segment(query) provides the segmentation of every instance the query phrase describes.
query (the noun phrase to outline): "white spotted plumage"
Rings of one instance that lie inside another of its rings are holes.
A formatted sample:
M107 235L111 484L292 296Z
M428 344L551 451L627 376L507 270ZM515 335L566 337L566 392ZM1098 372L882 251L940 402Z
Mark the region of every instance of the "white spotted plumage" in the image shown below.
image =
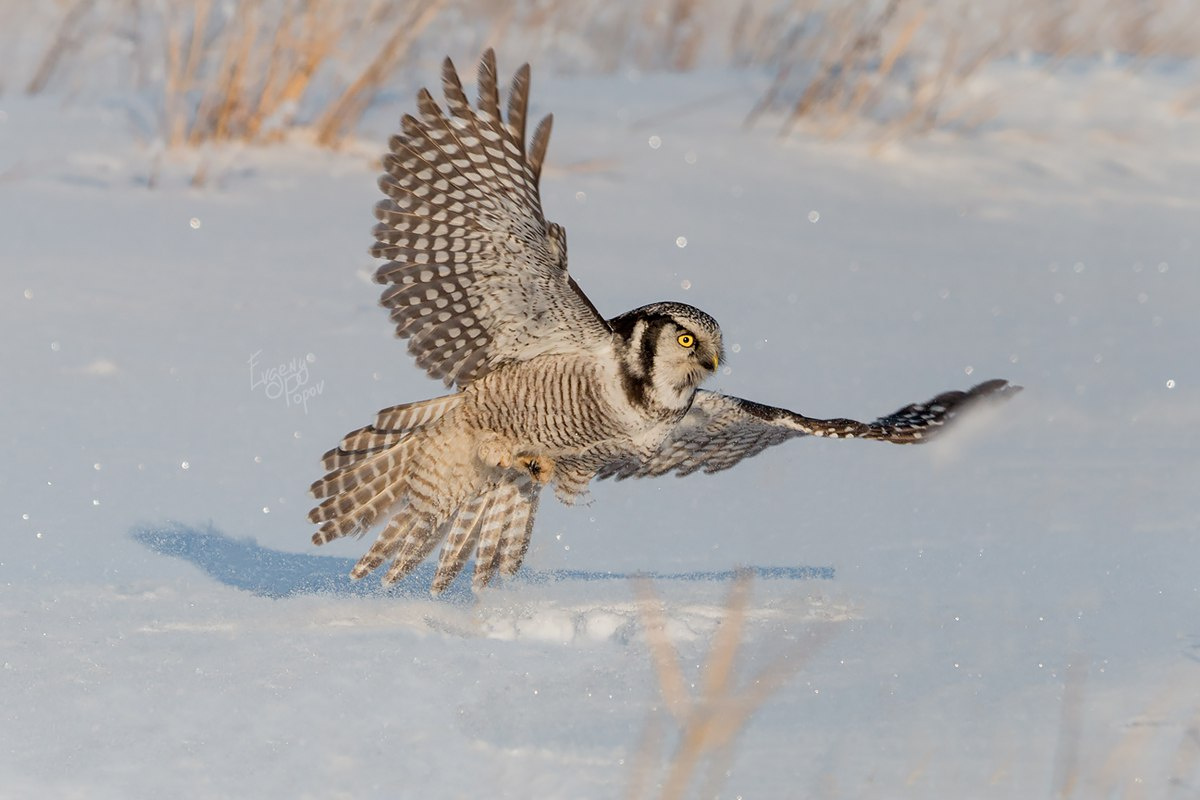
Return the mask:
M544 218L538 188L552 118L543 119L525 146L529 67L518 69L508 96L507 119L501 114L494 55L488 50L479 67L479 102L473 108L449 59L442 70L447 112L423 89L418 96L418 118L406 114L385 158L372 254L385 259L375 278L388 286L381 299L419 366L459 391L451 395L380 410L373 424L350 433L323 458L326 475L311 488L320 503L308 516L319 525L314 544L365 532L386 518L381 533L350 574L360 578L389 561L384 582L400 580L441 545L432 590L446 589L474 554L473 588L480 589L496 574L513 575L526 555L541 489L551 483L564 503L575 500L595 477L629 477L722 470L779 442L802 435L876 439L901 443L922 442L969 404L1017 391L1004 381L988 381L967 392L950 392L866 424L844 419L825 420L697 389L724 357L717 321L692 306L669 302L647 305L606 321L568 275L565 230Z

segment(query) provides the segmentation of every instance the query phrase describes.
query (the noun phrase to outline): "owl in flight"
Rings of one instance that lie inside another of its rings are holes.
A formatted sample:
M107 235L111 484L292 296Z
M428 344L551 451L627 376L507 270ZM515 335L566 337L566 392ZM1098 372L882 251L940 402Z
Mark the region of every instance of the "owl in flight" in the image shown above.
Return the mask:
M927 441L968 405L1018 390L996 379L908 406L868 424L848 419L819 419L698 388L723 359L722 333L713 317L689 305L660 301L605 320L568 273L565 231L543 215L538 187L553 117L544 117L526 143L529 66L516 71L502 116L494 55L489 49L479 67L477 106L472 108L450 59L443 64L444 112L426 89L418 93L418 116L405 115L385 157L372 254L386 260L374 277L387 287L380 299L418 365L457 393L380 410L373 424L351 432L322 458L327 474L310 487L320 504L309 512L318 545L386 523L350 576L360 578L391 560L383 579L387 585L402 578L441 545L432 592L447 589L474 552L473 589L483 588L495 574L513 575L527 552L540 492L551 483L559 499L570 504L597 476L622 478L720 471L787 439L807 435L914 443Z

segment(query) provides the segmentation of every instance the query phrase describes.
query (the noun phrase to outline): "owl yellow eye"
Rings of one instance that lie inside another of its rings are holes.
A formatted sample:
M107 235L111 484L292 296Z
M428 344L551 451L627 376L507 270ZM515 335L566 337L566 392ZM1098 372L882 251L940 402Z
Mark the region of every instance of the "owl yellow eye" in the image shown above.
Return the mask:
M686 348L690 348L694 346L695 342L694 336L685 333L678 336L677 340L680 345Z

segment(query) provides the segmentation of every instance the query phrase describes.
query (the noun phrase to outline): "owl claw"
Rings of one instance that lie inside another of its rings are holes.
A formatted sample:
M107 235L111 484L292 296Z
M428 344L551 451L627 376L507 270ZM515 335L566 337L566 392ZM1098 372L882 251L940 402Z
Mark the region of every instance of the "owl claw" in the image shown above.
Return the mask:
M546 484L551 480L555 469L555 461L544 455L515 453L512 442L500 436L490 435L478 443L477 456L483 464L499 469L514 469L526 472L535 481L541 484Z
M555 468L555 461L543 455L528 455L518 457L517 462L520 468L526 471L537 483L546 484L552 479Z

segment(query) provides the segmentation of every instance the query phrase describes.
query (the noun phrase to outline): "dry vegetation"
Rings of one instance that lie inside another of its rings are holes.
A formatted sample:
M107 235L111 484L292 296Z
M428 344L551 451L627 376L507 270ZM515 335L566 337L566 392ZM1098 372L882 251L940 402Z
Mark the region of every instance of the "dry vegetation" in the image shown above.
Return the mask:
M732 45L736 61L745 64L765 63L773 69L774 80L749 117L752 122L766 111L782 118L781 133L785 134L802 121L816 120L819 130L835 136L853 122L869 118L887 127L890 134L922 133L936 127L972 128L989 117L991 109L962 102L959 89L983 67L997 59L1019 59L1049 70L1075 59L1123 59L1133 70L1153 59L1193 59L1200 54L1200 24L1185 2L1166 0L1004 0L986 5L965 0L810 0L788 3L757 14L747 3L735 26Z
M829 628L823 628L811 637L806 648L771 664L739 688L735 680L736 663L742 649L751 578L744 572L732 584L720 627L714 635L699 681L699 693L692 696L679 656L668 635L665 611L648 580L637 583L638 607L667 718L657 708L650 714L634 760L627 798L654 796L670 800L692 796L716 797L732 759L735 742L756 710L791 678L823 643ZM675 741L674 751L664 760L668 742ZM688 791L698 784L699 793Z
M296 129L307 130L321 145L334 147L353 131L372 101L413 58L434 59L446 48L469 52L492 46L537 61L542 69L605 71L620 69L685 70L704 64L731 64L765 70L774 77L747 121L769 121L785 135L799 125L832 136L868 120L892 135L918 134L939 127L969 128L988 118L991 109L965 100L962 86L983 67L998 59L1018 58L1048 70L1075 59L1105 58L1135 70L1152 59L1194 59L1200 52L1200 23L1187 0L946 0L654 0L644 3L614 3L609 0L530 0L508 3L467 0L244 0L234 3L205 0L63 0L41 5L0 0L0 24L8 30L9 47L37 48L34 54L0 69L0 86L36 93L57 88L78 91L100 84L135 88L153 107L153 136L171 148L224 140L271 142ZM1200 89L1183 94L1176 105L1182 114L1196 108Z
M722 619L695 678L689 681L680 654L669 637L667 611L647 579L635 584L639 613L662 704L651 708L631 766L626 798L648 798L719 797L739 740L753 715L823 648L835 629L823 622L785 658L779 658L739 685L737 663L743 660L751 586L750 575L742 574L731 584ZM1195 797L1200 791L1200 709L1180 699L1195 696L1194 667L1177 673L1122 729L1113 731L1088 721L1088 656L1076 653L1063 671L1056 745L1044 756L1049 782L1045 796L1056 798L1145 798L1163 796ZM857 796L888 797L891 788L903 786L910 790L936 780L943 769L964 780L961 765L937 763L936 759L916 765L905 775L887 776L887 765L872 765L869 782L878 792ZM985 755L976 786L981 796L997 796L1014 775L1038 769L1039 764L1014 765L1002 748L994 754L1002 761L989 766ZM814 796L837 796L827 786ZM1014 738L1022 741L1030 731L1020 731Z

